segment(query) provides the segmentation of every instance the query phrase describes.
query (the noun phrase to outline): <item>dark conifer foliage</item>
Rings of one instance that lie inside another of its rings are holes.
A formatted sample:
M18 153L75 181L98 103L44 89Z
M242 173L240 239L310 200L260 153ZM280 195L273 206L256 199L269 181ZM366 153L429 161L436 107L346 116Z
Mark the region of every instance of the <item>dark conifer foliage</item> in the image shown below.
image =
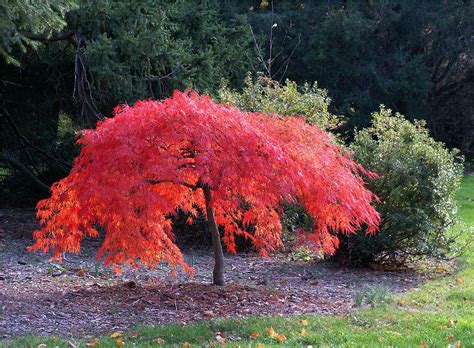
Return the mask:
M28 2L20 0L6 0L0 6L0 205L31 205L47 191L45 187L69 173L71 160L78 151L74 144L75 132L85 127L93 127L98 120L110 115L115 105L148 98L161 99L169 96L176 89L190 88L215 96L223 78L231 88L241 89L247 72L265 75L283 83L287 78L301 85L308 82L326 90L332 101L329 111L347 120L345 131L346 139L351 139L354 127L367 127L370 122L370 115L382 104L413 119L426 119L431 135L451 147L457 147L467 157L474 157L474 3L470 1L416 1L402 0L368 1L253 0L197 1L193 0L87 1L63 0Z

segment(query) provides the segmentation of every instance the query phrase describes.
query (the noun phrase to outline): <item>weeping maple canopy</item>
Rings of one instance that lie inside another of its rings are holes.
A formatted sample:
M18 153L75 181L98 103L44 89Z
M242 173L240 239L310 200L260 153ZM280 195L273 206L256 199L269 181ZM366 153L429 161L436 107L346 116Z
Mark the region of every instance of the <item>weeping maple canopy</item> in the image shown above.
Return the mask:
M161 101L139 101L133 106L120 106L115 109L115 116L99 123L95 130L83 130L78 142L82 147L70 174L52 186L51 197L39 202L37 206L41 228L34 232L35 243L30 250L52 251L53 258L60 259L62 252L79 252L81 239L87 236L98 237L97 225L105 229L105 239L98 252L97 258L105 257L105 264L155 267L159 261L165 261L173 268L180 267L191 272L174 240L171 217L179 210L189 214L189 223L201 212L206 212L204 188L210 189L215 219L222 231L223 242L229 252L236 253L236 236L241 235L249 239L260 253L264 254L282 245L279 212L282 201L299 201L314 221L313 231L304 231L301 238L328 253L333 253L338 246L337 232L352 233L365 226L370 234L375 231L379 222L379 216L371 204L376 197L365 187L362 176L374 176L346 155L327 133L297 117L284 119L260 113L247 113L230 106L217 104L208 97L189 91L184 93L176 91L171 98Z

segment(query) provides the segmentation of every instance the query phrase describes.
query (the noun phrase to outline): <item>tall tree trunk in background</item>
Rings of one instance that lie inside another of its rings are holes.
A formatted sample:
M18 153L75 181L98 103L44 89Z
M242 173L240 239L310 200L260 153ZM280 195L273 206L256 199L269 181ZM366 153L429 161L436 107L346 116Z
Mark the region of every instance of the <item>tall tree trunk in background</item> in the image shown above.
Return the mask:
M224 257L217 224L215 220L214 213L212 206L212 196L210 187L207 184L202 187L204 193L206 206L208 226L211 233L212 239L212 244L214 253L214 257L213 284L216 285L224 285Z

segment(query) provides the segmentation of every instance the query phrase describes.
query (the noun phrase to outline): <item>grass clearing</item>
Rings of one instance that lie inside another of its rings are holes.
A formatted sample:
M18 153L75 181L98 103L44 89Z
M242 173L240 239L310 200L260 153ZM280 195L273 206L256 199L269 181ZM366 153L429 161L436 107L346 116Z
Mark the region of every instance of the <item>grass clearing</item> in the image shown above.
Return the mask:
M474 254L472 247L463 257L464 268L457 273L448 276L440 275L420 288L415 289L404 295L375 302L373 306L355 311L345 317L326 317L313 315L289 317L255 318L203 321L186 325L172 325L148 327L137 326L113 338L109 337L77 339L26 337L0 343L0 347L36 347L41 344L51 347L67 347L76 346L85 347L88 342L96 347L116 347L122 343L124 347L175 346L180 347L225 345L232 347L265 347L281 345L292 346L307 346L378 347L382 346L403 347L474 347ZM459 213L464 223L474 227L474 176L464 177L462 188L457 195L461 209Z

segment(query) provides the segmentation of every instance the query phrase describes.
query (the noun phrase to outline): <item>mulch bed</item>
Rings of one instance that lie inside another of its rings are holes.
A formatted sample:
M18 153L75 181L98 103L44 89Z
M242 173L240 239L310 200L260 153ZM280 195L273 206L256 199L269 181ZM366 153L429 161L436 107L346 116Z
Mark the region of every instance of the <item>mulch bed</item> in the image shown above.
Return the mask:
M220 287L210 285L213 260L209 251L187 249L185 253L188 263L195 268L196 274L192 278L184 274L172 276L164 265L152 271L125 269L121 275L115 274L96 260L94 256L99 244L98 240L85 240L80 255L67 255L62 264L50 263L47 256L27 252L24 247L32 244L31 233L36 227L33 210L0 209L0 337L8 338L31 334L41 335L82 336L113 332L138 324L186 323L200 319L234 317L253 315L263 316L308 313L317 313L325 315L345 315L353 309L355 295L366 287L384 287L393 293L400 293L417 286L425 279L423 275L413 271L396 272L365 269L340 269L327 262L311 262L293 261L279 257L263 259L254 255L226 256L226 278L228 285Z

